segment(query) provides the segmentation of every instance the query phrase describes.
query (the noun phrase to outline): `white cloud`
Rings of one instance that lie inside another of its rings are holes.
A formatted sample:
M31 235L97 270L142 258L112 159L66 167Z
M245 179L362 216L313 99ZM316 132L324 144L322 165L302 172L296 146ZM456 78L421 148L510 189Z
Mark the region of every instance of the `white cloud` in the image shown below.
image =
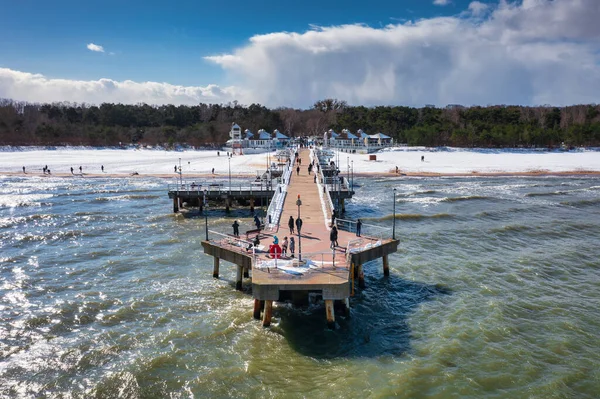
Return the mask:
M452 2L449 0L434 0L433 4L435 5L444 6L449 4Z
M362 25L323 27L302 33L279 32L252 37L247 45L227 54L205 57L229 71L257 101L269 105L309 106L316 100L331 97L347 100L350 104L400 104L411 105L461 103L466 105L507 103L516 104L564 104L597 102L600 85L600 2L596 0L525 0L521 3L502 2L488 10L483 18L475 14L482 11L481 5L473 4L468 14L454 17L441 17L391 25L378 29Z
M93 43L89 43L88 45L87 43L87 49L88 49L95 52L105 52L103 46L97 45Z
M222 88L216 85L209 85L205 87L189 87L172 85L167 83L150 82L116 81L108 79L102 79L90 81L81 81L62 79L51 79L39 74L33 74L0 67L0 97L32 102L50 102L59 101L82 102L98 104L103 102L124 103L175 104L222 103L244 98L243 93L234 88Z
M57 79L0 68L0 96L29 101L129 102L190 104L200 102L225 102L237 100L244 104L256 102L274 107L283 106L308 107L318 100L330 97L346 100L350 103L367 105L396 104L415 106L456 103L467 105L508 104L545 104L562 105L582 103L597 103L600 88L600 0L525 0L518 2L501 1L484 9L485 4L474 0L462 14L451 17L440 17L393 24L380 28L358 25L314 27L303 33L277 32L252 37L246 45L229 53L205 57L226 70L234 86L181 87L165 83L101 80L79 81Z
M488 10L489 6L486 4L479 1L473 1L468 5L468 10L475 16L479 16L483 14Z

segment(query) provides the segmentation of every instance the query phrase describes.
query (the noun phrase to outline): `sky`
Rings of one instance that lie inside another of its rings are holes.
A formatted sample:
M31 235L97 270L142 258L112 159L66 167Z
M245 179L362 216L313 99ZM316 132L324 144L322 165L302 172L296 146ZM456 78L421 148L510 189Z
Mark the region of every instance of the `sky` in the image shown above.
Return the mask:
M527 105L597 103L600 83L600 0L433 0L307 1L295 2L273 1L107 1L56 0L52 2L25 0L19 2L0 0L0 97L33 102L63 101L93 103L109 102L163 104L227 103L234 100L244 104L259 103L272 107L309 108L315 101L334 97L354 105L404 105L411 106L459 104L468 105L511 104Z

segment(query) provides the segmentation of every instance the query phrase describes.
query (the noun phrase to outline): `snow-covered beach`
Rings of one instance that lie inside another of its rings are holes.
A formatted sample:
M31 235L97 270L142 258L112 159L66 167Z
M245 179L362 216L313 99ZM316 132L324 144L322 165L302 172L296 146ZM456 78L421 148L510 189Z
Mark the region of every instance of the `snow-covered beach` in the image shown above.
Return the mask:
M81 165L84 176L149 176L172 177L176 166L181 165L184 176L212 175L213 167L215 175L228 175L230 166L233 176L253 176L267 168L267 154L235 155L229 160L222 150L218 156L216 150L179 151L121 149L95 149L79 147L69 147L53 149L3 147L0 151L0 174L23 174L23 166L28 175L44 175L42 170L46 164L54 176L71 176L71 166L77 176ZM339 167L344 174L352 167L355 175L395 173L397 166L399 173L409 175L514 174L563 174L600 173L600 151L596 149L567 151L544 151L513 149L476 149L397 147L376 153L377 161L369 160L369 155L339 152ZM309 164L307 159L302 165Z

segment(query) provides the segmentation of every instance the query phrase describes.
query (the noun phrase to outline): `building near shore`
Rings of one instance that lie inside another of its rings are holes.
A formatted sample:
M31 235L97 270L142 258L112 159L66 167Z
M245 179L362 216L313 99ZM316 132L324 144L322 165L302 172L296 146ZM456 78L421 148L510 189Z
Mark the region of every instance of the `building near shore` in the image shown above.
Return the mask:
M261 128L256 134L247 129L242 133L241 127L235 123L233 123L229 134L230 138L224 145L223 150L236 154L250 154L261 153L284 148L288 146L290 142L290 138L276 129L272 134Z
M343 129L341 133L337 133L332 128L324 133L323 138L323 146L330 148L339 149L343 151L354 153L371 153L393 145L393 139L389 136L383 133L378 133L370 135L366 134L362 129L359 129L356 134L347 129Z

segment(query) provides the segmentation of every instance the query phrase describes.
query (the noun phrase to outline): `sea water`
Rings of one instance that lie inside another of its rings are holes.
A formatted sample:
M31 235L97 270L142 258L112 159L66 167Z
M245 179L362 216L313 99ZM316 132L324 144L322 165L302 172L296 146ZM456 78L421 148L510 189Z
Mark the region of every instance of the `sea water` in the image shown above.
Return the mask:
M392 228L394 207L399 251L390 257L390 277L383 277L381 260L365 264L366 289L354 292L349 319L337 315L335 331L327 329L323 304L298 309L282 302L275 305L271 328L264 328L252 318L253 303L248 281L244 292L235 291L235 267L223 262L220 279L212 279L212 258L204 255L200 243L205 237L205 218L187 218L173 214L165 180L150 178L110 179L0 177L0 397L125 397L129 398L186 397L435 398L596 398L600 392L600 177L356 178L356 196L347 205L345 218ZM234 219L241 219L242 230L251 228L253 222L246 208L226 212L209 209L208 228L229 233Z

